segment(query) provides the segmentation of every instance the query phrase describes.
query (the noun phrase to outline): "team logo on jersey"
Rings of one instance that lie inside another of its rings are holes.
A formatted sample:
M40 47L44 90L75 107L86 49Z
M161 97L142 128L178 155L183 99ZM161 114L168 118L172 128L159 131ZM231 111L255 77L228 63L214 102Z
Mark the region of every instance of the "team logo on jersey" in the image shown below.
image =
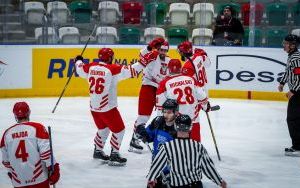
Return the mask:
M8 64L6 64L0 60L0 76L3 74L7 65Z

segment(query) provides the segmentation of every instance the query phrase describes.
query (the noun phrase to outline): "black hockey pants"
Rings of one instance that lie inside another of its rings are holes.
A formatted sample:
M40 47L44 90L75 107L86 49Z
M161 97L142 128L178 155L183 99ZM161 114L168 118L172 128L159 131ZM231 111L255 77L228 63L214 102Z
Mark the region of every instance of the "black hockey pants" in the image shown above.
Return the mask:
M287 113L287 122L290 136L292 141L292 145L293 149L300 150L300 91L299 91L289 100L288 104Z

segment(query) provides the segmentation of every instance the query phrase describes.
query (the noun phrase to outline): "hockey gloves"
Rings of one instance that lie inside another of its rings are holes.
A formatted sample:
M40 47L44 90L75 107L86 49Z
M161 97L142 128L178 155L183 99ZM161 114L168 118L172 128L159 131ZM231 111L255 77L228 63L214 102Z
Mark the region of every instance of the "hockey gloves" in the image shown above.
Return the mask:
M138 139L140 139L145 143L149 143L151 141L150 137L147 132L145 126L145 124L141 124L137 126L136 129L135 133L136 133Z
M206 111L204 112L209 112L211 110L211 106L209 101L207 101L207 102L201 105L202 106L202 110Z
M165 40L162 38L156 38L154 39L149 43L147 49L148 47L149 52L150 51L153 49L159 49L162 44L163 44Z
M141 57L139 62L145 67L151 62L155 60L156 60L156 59L159 54L159 52L157 51L152 51L146 54L142 57Z
M83 57L81 55L77 55L75 59L75 63L76 62L79 60L83 61Z
M52 172L51 166L48 167L48 171L50 172L49 181L50 185L53 185L57 183L60 177L60 170L59 165L57 162L54 166L54 170Z

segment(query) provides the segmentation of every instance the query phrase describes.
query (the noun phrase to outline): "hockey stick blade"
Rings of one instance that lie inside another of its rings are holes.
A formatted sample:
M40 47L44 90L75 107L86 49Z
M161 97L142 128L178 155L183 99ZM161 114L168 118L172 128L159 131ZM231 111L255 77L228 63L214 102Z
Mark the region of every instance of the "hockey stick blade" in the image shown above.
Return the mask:
M220 110L220 106L218 105L213 106L211 107L211 111L216 111Z

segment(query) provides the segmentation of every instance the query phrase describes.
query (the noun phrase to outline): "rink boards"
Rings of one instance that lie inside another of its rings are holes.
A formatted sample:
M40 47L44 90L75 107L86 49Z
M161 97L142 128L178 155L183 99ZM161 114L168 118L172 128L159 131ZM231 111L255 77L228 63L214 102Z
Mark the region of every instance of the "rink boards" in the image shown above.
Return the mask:
M223 98L257 99L268 100L286 100L283 93L277 92L278 81L282 76L284 71L287 55L281 48L215 47L206 47L201 47L206 50L212 62L211 66L207 71L207 75L209 83L209 91L210 97ZM20 46L14 45L4 45L0 47L0 97L21 97L44 96L59 96L72 72L74 67L73 58L82 52L83 45L58 45L60 46L48 45L39 46L25 45ZM111 46L107 45L104 47L111 47L115 52L115 63L124 64L124 65L136 62L138 60L139 50L145 46L137 45L117 45ZM65 96L87 96L88 92L87 81L76 76L74 74L66 90ZM142 75L137 79L130 79L120 82L118 86L118 96L137 96L140 88ZM97 61L98 49L104 46L96 45L89 45L84 54L85 62ZM179 58L176 47L172 46L169 52L170 58Z

